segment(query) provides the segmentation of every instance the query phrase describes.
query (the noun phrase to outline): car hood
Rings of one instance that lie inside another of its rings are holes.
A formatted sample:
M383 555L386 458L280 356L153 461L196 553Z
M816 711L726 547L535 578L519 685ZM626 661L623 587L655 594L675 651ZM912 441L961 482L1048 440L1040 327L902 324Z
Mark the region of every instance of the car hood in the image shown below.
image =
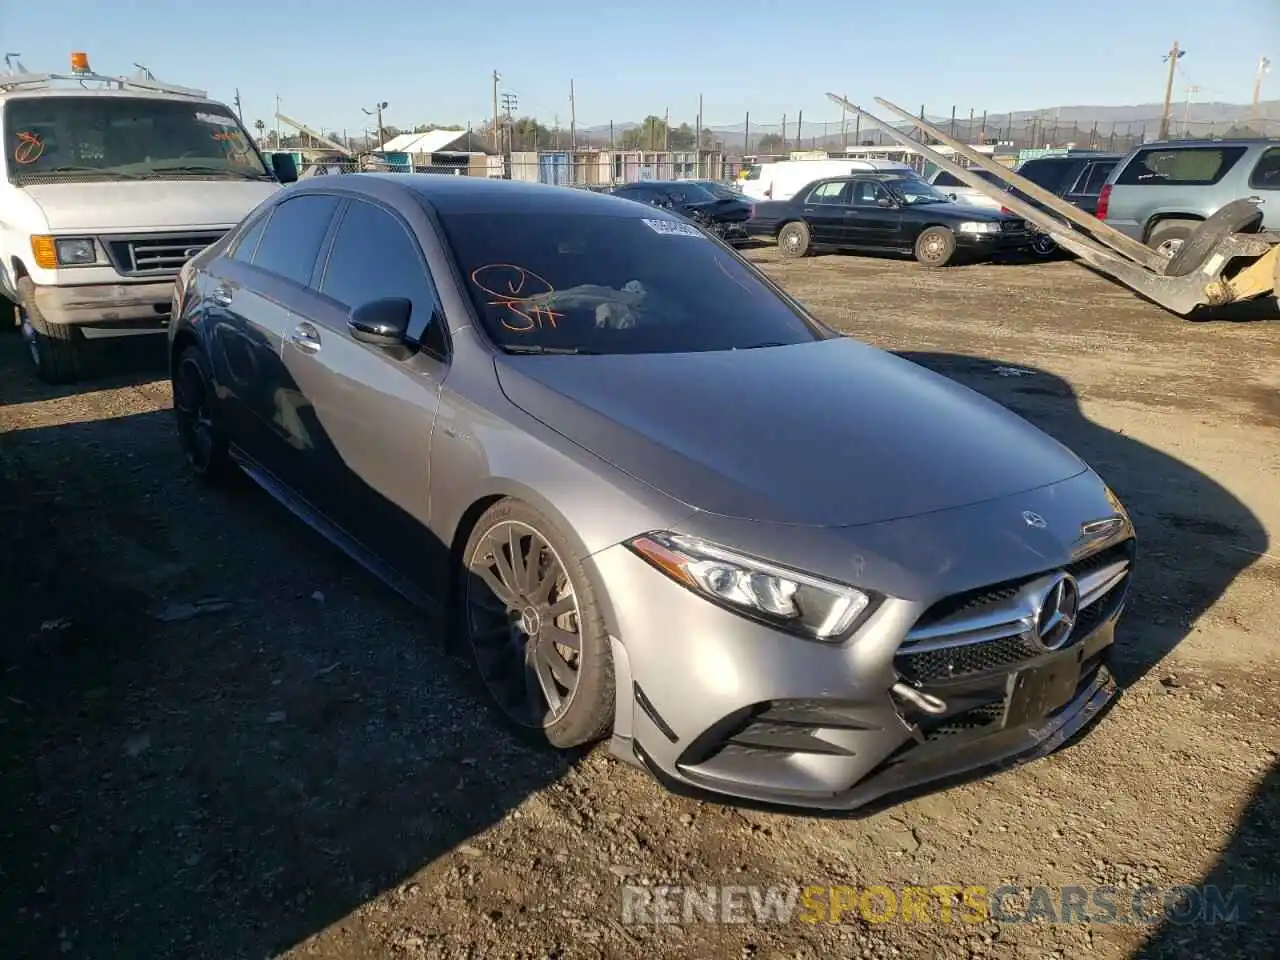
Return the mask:
M41 209L52 231L74 230L112 233L173 228L225 228L236 223L281 185L273 181L192 180L148 180L142 181L33 184L22 188Z
M980 207L961 201L921 204L907 208L919 211L926 211L929 217L937 216L958 221L980 221L989 222L1016 219L995 208Z
M692 507L721 516L805 525L840 526L886 521L1013 495L1075 476L1088 468L1069 450L1005 408L948 379L898 357L846 337L792 346L736 351L657 355L501 356L497 362L499 383L511 402L558 433L629 474Z

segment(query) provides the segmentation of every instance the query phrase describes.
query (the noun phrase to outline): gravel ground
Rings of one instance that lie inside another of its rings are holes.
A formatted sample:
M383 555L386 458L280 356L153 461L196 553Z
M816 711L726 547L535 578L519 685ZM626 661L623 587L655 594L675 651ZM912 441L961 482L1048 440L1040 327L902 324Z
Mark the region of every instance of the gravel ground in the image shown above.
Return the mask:
M43 388L28 373L17 337L0 335L0 703L0 956L22 958L698 957L702 958L1276 956L1280 806L1280 547L1280 322L1187 324L1068 262L925 270L908 261L832 256L786 263L768 248L750 254L829 323L940 370L1014 408L1084 455L1128 503L1142 539L1141 562L1118 646L1127 694L1083 742L1048 759L857 819L820 819L744 810L675 797L607 756L551 757L508 738L470 694L462 667L440 653L438 629L252 488L212 494L184 475L171 432L161 349L135 344L113 359L111 377L70 389ZM623 884L982 885L1246 885L1256 892L1240 922L1227 924L871 923L850 913L843 923L622 924Z

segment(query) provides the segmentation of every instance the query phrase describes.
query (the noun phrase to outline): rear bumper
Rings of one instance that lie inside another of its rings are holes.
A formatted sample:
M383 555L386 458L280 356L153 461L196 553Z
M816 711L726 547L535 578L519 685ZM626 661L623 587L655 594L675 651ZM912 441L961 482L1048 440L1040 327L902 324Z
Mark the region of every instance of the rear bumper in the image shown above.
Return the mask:
M99 284L70 286L35 286L36 305L47 322L54 324L116 328L116 332L165 332L171 308L174 280L168 280L140 283Z

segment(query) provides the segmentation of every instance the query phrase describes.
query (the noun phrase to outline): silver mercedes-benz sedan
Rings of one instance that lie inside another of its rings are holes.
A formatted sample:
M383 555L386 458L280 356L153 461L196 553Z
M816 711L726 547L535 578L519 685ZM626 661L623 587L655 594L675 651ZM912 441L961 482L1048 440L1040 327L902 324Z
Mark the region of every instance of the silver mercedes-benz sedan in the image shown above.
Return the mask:
M790 806L844 810L1045 753L1082 731L1117 692L1107 661L1130 580L1135 541L1128 514L1100 478L1070 451L1003 407L917 365L832 332L736 252L687 221L639 203L586 191L462 177L359 174L308 181L281 190L184 268L175 291L170 334L175 413L181 445L193 470L213 481L244 473L401 593L452 613L446 624L502 715L537 738L565 749L609 737L613 753L680 789Z

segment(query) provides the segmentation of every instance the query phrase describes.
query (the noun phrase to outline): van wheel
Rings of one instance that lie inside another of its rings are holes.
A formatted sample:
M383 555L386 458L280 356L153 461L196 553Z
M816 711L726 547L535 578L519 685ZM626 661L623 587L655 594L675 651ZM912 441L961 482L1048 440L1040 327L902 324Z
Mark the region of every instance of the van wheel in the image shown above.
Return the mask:
M48 384L73 384L85 374L85 350L81 333L74 325L50 323L42 316L36 301L33 281L25 277L17 280L19 299L19 326L37 375Z
M934 226L926 229L918 236L914 246L914 257L926 267L939 268L948 265L953 258L956 250L956 238L952 231L944 227Z
M781 255L786 258L800 258L809 254L812 248L810 231L806 223L798 221L785 224L778 235L778 242Z
M1150 231L1147 241L1148 246L1167 259L1172 259L1182 245L1191 236L1200 221L1169 219L1157 223Z

